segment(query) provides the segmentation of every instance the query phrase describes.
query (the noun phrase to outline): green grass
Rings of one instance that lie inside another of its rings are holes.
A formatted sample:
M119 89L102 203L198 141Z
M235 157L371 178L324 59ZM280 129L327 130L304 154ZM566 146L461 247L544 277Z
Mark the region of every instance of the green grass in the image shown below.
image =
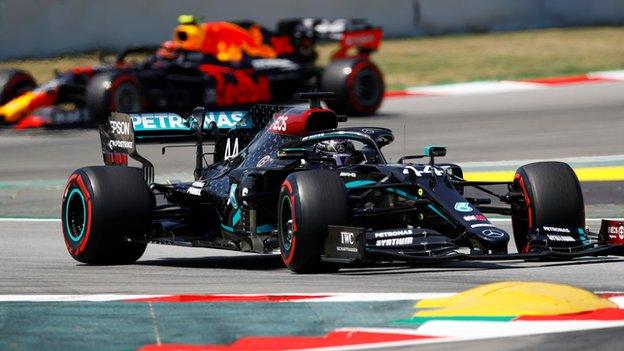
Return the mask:
M592 71L624 68L624 27L589 27L585 28L552 29L486 34L473 34L384 40L379 52L373 54L373 60L378 63L385 75L387 84L390 90L409 86L479 80L516 79L551 76L570 75ZM90 54L44 59L0 62L0 68L16 67L30 71L39 82L49 79L53 76L53 69L66 69L73 66L98 63L96 54ZM336 43L320 45L321 62L327 62L330 52L336 48Z

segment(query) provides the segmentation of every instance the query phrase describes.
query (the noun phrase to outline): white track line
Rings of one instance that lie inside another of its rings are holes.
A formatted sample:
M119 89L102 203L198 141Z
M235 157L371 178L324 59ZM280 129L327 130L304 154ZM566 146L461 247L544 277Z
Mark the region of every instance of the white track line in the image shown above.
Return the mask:
M61 222L61 218L26 218L14 217L10 217L4 218L6 217L0 217L0 222L25 222L23 223L32 222Z
M142 295L120 294L103 294L81 295L53 295L49 294L41 295L31 294L33 295L24 294L16 295L0 295L0 302L106 302L147 298L154 298L168 296L170 295Z
M449 84L420 87L414 87L406 89L407 93L418 94L445 95L469 95L488 94L510 92L546 89L546 87L542 84L529 82L511 81L476 81L474 82Z

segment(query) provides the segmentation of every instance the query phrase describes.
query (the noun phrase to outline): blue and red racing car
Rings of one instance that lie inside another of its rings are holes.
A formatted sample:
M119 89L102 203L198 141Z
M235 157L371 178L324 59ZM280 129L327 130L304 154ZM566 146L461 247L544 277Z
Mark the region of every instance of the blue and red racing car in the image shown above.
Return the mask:
M292 92L316 89L336 91L338 97L330 103L334 110L351 115L372 115L379 107L384 97L384 83L381 71L369 57L380 45L383 33L381 28L372 26L364 20L344 19L297 19L280 21L275 32L252 22L199 22L194 16L181 16L179 25L174 30L173 39L157 47L138 47L130 48L119 54L113 62L96 66L76 67L59 74L53 79L37 87L33 77L20 69L0 70L0 123L14 124L19 128L47 126L69 126L73 124L104 124L111 111L132 112L175 112L183 115L190 114L192 106L203 106L215 110L248 107L256 103L292 101ZM339 48L333 52L328 66L321 67L316 63L318 55L316 45L321 40L339 41ZM139 54L148 55L138 62L127 59Z

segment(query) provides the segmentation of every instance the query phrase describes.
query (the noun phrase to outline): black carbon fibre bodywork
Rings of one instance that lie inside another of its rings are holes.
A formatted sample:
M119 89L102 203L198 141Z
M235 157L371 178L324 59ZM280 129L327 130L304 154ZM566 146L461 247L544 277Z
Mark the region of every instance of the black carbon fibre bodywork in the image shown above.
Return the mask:
M242 128L233 127L227 130L201 130L198 134L204 137L195 142L213 144L213 163L202 162L201 171L193 182L159 184L147 179L154 197L152 228L145 241L188 246L198 246L264 253L274 252L279 249L277 236L278 198L281 186L290 173L325 168L336 173L343 182L348 194L348 226L331 226L319 236L324 242L323 260L344 263L356 261L426 261L481 259L567 259L580 256L609 254L611 248L582 228L540 226L525 234L532 247L532 251L511 255L507 253L510 234L492 223L485 214L520 216L526 208L525 198L515 190L512 183L469 182L463 179L461 168L454 164L436 163L436 159L445 155L446 147L432 146L425 148L425 154L402 157L399 163L388 163L380 149L394 140L392 132L386 128L366 127L338 128L319 130L308 122L306 130L299 130L298 118L307 123L312 114L332 112L318 107L304 108L270 105L255 105L239 124ZM343 163L315 152L315 145L328 140L347 140L358 145L358 159ZM136 150L109 149L110 140L133 140L140 143L141 134L121 136L104 127L101 134L104 153L125 153L137 159ZM484 191L485 198L465 198L462 192L466 186ZM486 186L507 184L508 192L498 195L488 190ZM188 125L200 125L195 114L187 119ZM113 122L126 121L131 125L129 117L112 117ZM337 126L339 117L332 113L327 115ZM193 140L193 135L182 135L179 140ZM410 163L421 158L428 158L428 163ZM286 116L291 121L282 128L280 124ZM490 204L493 198L498 204L494 206Z

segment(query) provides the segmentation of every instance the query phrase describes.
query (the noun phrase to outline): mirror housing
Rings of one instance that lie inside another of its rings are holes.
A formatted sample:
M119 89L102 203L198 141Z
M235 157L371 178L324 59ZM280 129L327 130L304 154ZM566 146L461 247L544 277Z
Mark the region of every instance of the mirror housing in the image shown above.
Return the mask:
M307 149L303 148L282 148L277 151L277 155L278 159L287 160L293 160L304 159L309 157L309 152Z
M430 157L442 157L446 156L447 147L442 145L429 145L425 146L424 151L425 156Z

